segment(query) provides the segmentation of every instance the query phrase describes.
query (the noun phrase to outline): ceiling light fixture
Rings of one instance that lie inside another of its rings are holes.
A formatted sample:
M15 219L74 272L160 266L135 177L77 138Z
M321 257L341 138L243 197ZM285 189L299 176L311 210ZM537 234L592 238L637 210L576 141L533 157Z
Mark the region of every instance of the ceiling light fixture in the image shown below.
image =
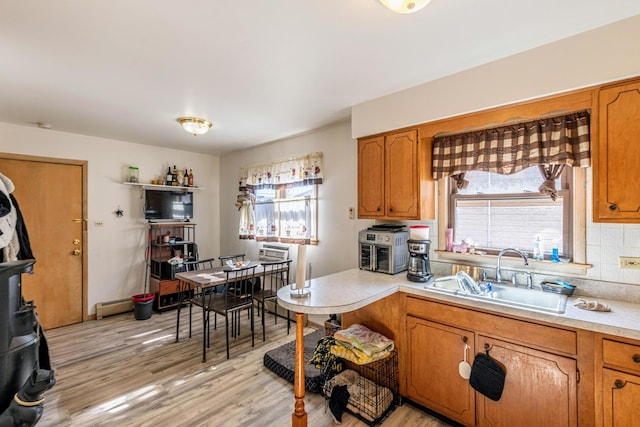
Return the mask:
M204 134L208 132L212 125L212 123L206 120L200 118L190 117L182 117L177 120L185 131L192 134L196 136Z
M416 12L425 7L432 0L379 0L383 5L392 11L398 13L403 14L407 14Z

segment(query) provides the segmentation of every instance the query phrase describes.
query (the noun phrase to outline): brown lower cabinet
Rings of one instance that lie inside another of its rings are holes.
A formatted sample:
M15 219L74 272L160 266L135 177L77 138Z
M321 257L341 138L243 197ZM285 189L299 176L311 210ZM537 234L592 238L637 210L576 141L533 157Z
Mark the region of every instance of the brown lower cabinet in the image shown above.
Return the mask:
M467 380L461 377L459 373L459 364L463 360L465 352L465 343L469 345L467 352L470 364L475 351L475 336L473 332L414 317L409 315L407 319L408 349L410 357L408 359L407 393L410 398L449 418L466 425L473 426L475 422L475 402L474 391Z
M521 426L640 427L640 341L601 333L512 316L419 296L401 293L393 295L354 312L343 314L343 326L361 323L394 339L399 357L400 391L403 396L465 426L517 427ZM473 364L474 355L489 347L489 354L506 368L506 379L503 393L499 401L494 401L475 391L459 373L459 364L464 358L464 343L469 344L468 361Z
M640 427L640 417L638 413L640 406L640 345L632 342L622 342L607 336L598 341L602 350L602 401L603 427Z
M575 359L537 350L488 337L479 334L478 339L479 348L489 345L489 354L505 367L506 375L504 390L499 401L494 401L476 392L477 402L477 426L503 426L518 427L541 426L549 427L556 426L578 426L577 385L577 368Z
M558 331L554 328L422 300L410 298L407 307L410 314L407 318L408 344L407 394L409 398L455 421L468 426L518 427L539 426L578 426L577 385L577 363L575 357L568 357L560 353L576 352L575 336L571 331L563 330ZM468 380L459 375L459 364L463 361L465 342L470 346L468 362L472 364L476 352L483 352L488 349L489 355L505 368L506 376L503 393L499 401L494 401L475 391L470 385ZM565 351L544 351L533 347L539 347L548 342L551 347L558 347ZM528 336L532 339L532 347L526 345Z

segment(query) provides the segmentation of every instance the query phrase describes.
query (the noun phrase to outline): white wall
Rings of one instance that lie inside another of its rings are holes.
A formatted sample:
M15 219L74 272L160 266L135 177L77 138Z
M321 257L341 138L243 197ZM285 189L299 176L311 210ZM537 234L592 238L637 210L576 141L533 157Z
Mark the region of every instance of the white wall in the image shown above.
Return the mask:
M223 157L221 161L221 180L220 184L221 248L223 253L246 253L251 259L257 256L258 243L254 241L242 241L238 239L238 225L239 217L237 209L234 205L238 191L239 168L251 165L313 152L323 152L324 174L324 181L319 187L319 245L307 248L307 257L312 266L312 275L315 277L357 267L357 232L374 222L369 220L348 219L348 208L357 208L357 142L351 138L351 131L349 123L345 122L303 135L271 143ZM296 245L291 245L290 252L295 270L297 251Z
M139 188L121 184L126 176L125 172L130 164L140 167L140 182L146 182L165 173L169 164L193 169L195 184L204 189L196 191L194 198L194 221L196 225L196 239L202 253L219 253L219 157L154 147L126 142L29 127L0 123L0 152L88 161L88 313L95 313L95 303L128 297L143 290L145 266L146 223L143 218L143 207ZM124 212L124 218L117 218L113 213L120 206ZM94 226L97 221L105 223L103 227ZM38 224L27 224L28 229Z
M640 74L640 15L512 56L409 89L354 106L352 110L352 128L354 137L360 137L448 117L593 85Z

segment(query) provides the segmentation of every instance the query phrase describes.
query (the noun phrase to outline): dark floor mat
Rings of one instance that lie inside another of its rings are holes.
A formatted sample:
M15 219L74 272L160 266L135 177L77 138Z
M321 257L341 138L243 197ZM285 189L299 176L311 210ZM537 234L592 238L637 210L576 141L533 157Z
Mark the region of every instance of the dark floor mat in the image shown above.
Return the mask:
M294 338L294 340L264 354L263 362L265 366L279 376L294 384L295 356L295 347L296 343ZM318 341L325 336L325 331L321 329L309 334L304 337L305 381L305 387L307 391L319 393L322 389L324 379L320 369L318 369L313 365L305 363L312 358Z

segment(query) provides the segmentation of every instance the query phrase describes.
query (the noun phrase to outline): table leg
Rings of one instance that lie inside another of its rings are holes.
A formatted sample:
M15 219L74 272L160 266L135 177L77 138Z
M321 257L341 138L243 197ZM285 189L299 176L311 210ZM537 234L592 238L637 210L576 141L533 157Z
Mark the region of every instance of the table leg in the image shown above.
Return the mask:
M182 302L182 298L183 286L181 285L181 281L177 282L179 283L177 288L178 292L178 304L176 316L176 331L175 342L179 342L179 333L180 319Z
M292 415L292 427L307 427L307 414L304 407L305 388L304 365L304 317L303 313L296 313L296 353L295 360L294 383L294 389L295 401L294 412Z

